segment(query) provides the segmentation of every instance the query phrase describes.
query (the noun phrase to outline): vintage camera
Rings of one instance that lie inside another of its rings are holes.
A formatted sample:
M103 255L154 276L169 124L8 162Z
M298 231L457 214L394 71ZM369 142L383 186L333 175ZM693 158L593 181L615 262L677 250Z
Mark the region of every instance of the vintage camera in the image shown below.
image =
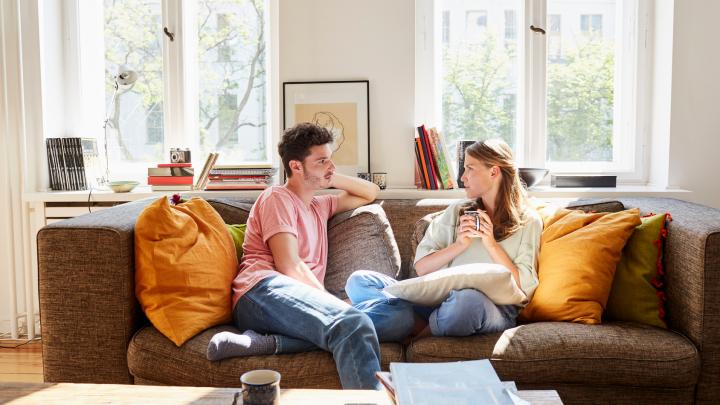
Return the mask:
M170 151L170 163L191 163L191 153L189 149L171 148Z

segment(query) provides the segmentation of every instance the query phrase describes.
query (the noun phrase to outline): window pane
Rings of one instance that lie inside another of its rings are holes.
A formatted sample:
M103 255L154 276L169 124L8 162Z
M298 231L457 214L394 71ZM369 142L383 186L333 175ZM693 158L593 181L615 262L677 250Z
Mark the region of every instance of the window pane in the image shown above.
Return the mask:
M162 161L163 139L163 81L161 0L125 0L121 2L110 0L104 0L105 89L108 118L107 129L110 179L126 179L130 177L144 179L144 170L149 163ZM137 72L137 79L133 84L121 85L116 89L116 77L120 72L130 70ZM134 172L137 176L127 176Z
M199 72L199 139L201 160L211 152L220 152L220 161L236 163L247 161L267 161L266 114L265 24L264 15L264 2L260 0L200 0L198 7L198 25L199 43L198 50Z
M614 0L591 2L571 0L548 0L549 28L547 87L547 118L548 134L547 157L549 161L600 161L607 162L613 160L613 117L615 56L614 30L603 29L603 20L613 25L616 5Z
M519 85L518 24L521 8L521 1L474 1L446 0L441 3L443 15L447 13L449 40L442 44L441 72L442 76L442 127L453 159L455 159L455 141L462 139L481 140L500 137L514 147L516 143L517 94Z

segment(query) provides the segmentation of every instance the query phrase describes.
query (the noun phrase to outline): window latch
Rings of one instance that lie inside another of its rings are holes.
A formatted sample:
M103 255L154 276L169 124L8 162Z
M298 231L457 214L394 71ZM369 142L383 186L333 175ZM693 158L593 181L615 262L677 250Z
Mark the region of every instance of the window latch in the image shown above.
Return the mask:
M164 27L163 30L165 34L170 40L171 42L175 40L174 39L175 34L170 32L169 31L167 27Z
M546 32L543 28L537 27L536 27L533 25L532 25L528 28L534 32L538 32L544 35L546 34Z

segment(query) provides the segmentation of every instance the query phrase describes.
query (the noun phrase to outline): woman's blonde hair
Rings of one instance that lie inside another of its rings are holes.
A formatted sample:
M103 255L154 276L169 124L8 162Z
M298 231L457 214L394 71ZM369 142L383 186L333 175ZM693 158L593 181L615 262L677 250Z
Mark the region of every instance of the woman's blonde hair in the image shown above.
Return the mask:
M465 153L482 162L489 168L497 165L502 174L497 199L497 205L491 218L493 225L495 239L499 241L506 239L523 226L527 220L524 215L527 202L526 192L521 183L517 168L513 159L512 150L506 142L498 138L482 141L478 141L466 148ZM473 205L481 209L485 209L481 198L478 198Z

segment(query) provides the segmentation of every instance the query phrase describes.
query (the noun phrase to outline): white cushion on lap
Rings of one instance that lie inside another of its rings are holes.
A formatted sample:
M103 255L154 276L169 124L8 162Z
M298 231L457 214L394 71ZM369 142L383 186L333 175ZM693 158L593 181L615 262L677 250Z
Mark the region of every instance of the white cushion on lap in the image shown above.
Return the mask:
M396 297L404 299L418 305L429 306L437 306L447 298L451 291L471 288L482 292L497 305L522 305L527 303L527 297L514 281L512 274L505 266L492 263L477 263L457 266L439 270L427 275L401 281L385 287L383 291Z

